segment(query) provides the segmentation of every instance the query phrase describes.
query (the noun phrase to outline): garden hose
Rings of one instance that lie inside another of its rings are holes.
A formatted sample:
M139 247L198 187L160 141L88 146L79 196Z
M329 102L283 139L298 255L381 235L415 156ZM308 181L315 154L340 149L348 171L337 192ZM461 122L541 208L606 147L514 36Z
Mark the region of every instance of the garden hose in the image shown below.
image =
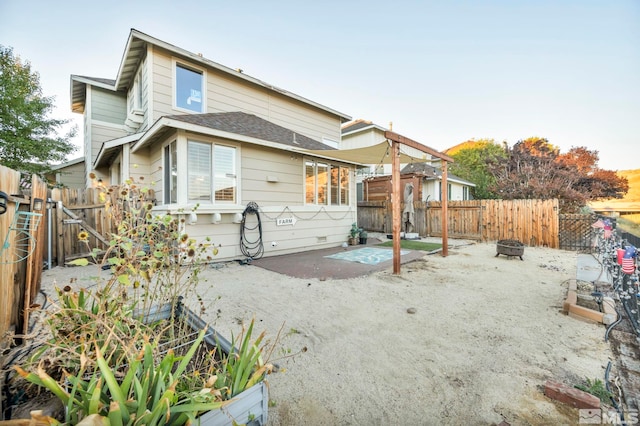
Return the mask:
M264 248L262 236L262 226L257 203L253 202L249 202L242 214L242 218L240 230L240 246L242 253L246 256L248 261L261 258L264 253ZM250 227L247 224L247 216L251 214L256 215L257 223L254 227ZM247 235L247 231L253 231L257 229L258 231L258 235L254 240L250 240Z

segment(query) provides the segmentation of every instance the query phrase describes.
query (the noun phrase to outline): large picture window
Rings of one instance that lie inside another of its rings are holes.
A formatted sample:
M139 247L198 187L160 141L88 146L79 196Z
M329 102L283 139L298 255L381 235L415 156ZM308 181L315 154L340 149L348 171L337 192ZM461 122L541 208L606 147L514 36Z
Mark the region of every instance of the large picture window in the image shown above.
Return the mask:
M305 163L305 204L332 205L349 205L349 200L350 176L348 167L341 167L308 160Z
M204 77L203 72L192 69L180 64L176 64L175 73L175 103L176 107L187 110L199 113L204 112Z
M187 146L188 166L188 200L193 201L210 203L214 202L229 203L236 203L237 197L236 147L189 141Z

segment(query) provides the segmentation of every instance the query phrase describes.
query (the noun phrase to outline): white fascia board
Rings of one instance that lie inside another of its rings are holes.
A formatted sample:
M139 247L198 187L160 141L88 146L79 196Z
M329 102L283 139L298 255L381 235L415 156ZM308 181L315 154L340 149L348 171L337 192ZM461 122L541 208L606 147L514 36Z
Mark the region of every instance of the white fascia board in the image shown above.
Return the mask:
M342 133L342 137L363 132L368 131L372 129L376 129L379 130L384 133L388 129L385 129L377 125L372 123L372 124L355 130L349 131Z
M107 150L133 142L139 139L144 133L137 133L120 138L107 141L103 143L97 156L92 166L95 168L100 161Z

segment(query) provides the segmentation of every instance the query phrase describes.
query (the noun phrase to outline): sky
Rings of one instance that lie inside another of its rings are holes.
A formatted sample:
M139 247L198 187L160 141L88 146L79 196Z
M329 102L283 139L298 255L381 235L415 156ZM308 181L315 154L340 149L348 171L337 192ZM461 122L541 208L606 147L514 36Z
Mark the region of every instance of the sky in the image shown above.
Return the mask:
M54 118L70 119L80 130L73 142L82 147L82 115L70 112L70 75L115 79L131 28L234 69L358 119L366 119L393 131L440 151L470 139L491 139L511 145L532 136L543 137L564 152L579 145L599 152L599 167L609 170L640 169L640 0L563 0L337 1L228 1L210 0L152 1L0 0L0 45L10 47L39 73L43 95L55 97ZM70 158L83 156L80 147Z

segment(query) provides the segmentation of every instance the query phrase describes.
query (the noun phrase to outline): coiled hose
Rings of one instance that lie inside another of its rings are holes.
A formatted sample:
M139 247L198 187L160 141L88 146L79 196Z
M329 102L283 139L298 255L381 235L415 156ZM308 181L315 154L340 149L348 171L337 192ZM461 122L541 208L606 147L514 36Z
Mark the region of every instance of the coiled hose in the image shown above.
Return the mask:
M264 248L262 236L262 228L258 205L254 202L249 202L242 214L242 218L240 232L240 248L243 255L252 260L261 258L264 253ZM250 228L247 224L247 215L255 215L257 219L257 224ZM255 240L250 240L247 234L247 231L255 231L257 228L258 234Z

